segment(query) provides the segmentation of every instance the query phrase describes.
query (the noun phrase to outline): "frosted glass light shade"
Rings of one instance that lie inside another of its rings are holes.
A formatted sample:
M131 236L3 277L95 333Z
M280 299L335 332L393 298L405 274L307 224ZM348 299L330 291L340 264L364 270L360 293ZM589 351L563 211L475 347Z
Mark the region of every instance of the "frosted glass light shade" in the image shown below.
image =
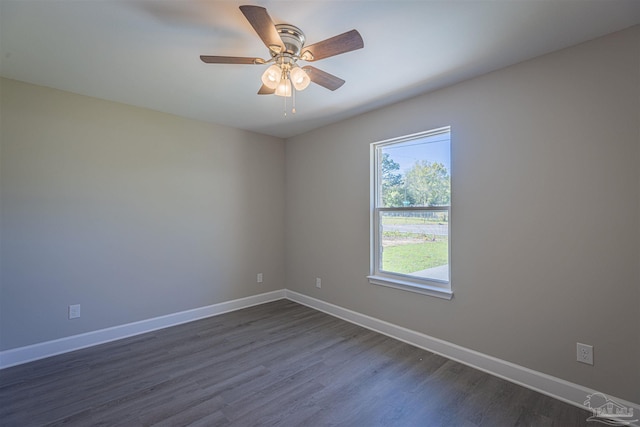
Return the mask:
M261 79L263 84L267 87L271 89L276 89L281 80L282 72L279 66L274 64L269 67L263 74Z
M275 95L280 96L287 97L291 97L292 95L292 89L291 82L290 80L285 78L285 79L280 81L275 91Z
M307 88L310 83L310 79L306 72L302 68L296 67L291 70L290 75L292 83L296 90L301 91Z

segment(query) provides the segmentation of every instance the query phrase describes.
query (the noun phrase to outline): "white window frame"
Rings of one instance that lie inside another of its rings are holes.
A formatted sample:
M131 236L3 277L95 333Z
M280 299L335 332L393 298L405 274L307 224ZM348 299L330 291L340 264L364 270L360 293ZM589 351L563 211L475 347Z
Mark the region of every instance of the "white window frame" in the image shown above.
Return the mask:
M449 300L454 296L451 286L451 206L441 207L382 207L379 192L380 187L379 182L379 148L409 141L451 132L451 128L448 126L427 131L372 143L370 150L370 175L371 190L370 203L370 274L367 278L371 284L384 286L432 296ZM385 271L380 268L381 262L381 247L380 236L381 232L380 213L387 211L447 211L448 219L448 255L449 281L431 279Z

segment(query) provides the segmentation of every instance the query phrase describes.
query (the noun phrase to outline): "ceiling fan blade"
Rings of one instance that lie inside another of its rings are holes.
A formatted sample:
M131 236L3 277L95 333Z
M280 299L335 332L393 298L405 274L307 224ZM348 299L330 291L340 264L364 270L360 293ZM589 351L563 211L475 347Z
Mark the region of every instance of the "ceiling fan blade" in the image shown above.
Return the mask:
M309 77L311 81L330 90L334 91L342 86L345 82L345 81L329 73L323 71L311 66L306 66L301 68L306 72Z
M260 58L238 57L220 56L213 56L201 55L200 58L203 62L207 63L226 64L263 64L266 62Z
M272 51L276 53L279 53L284 50L284 45L273 22L270 17L265 8L258 6L244 5L239 8L252 26L265 45Z
M302 50L301 59L308 61L315 61L355 50L359 49L364 47L363 39L357 30L352 30L344 33L314 44L309 46L305 46Z
M275 89L268 88L266 85L262 85L262 86L258 92L259 95L266 95L273 94L275 93Z

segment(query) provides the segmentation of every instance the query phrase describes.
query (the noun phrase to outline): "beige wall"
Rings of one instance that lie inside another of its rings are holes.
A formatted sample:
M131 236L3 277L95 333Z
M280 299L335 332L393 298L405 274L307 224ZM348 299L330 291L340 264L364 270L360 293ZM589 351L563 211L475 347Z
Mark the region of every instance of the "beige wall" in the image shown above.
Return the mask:
M269 291L284 287L622 398L640 403L640 70L640 31L639 27L530 61L291 139L285 143L274 138L7 80L0 80L0 230L1 236L0 351ZM369 143L447 125L453 126L452 302L369 284L365 278L369 270ZM595 345L595 367L575 362L575 341ZM67 320L67 305L82 303L82 318ZM257 272L264 272L265 284L254 283ZM323 278L323 289L315 289L315 276Z
M287 288L490 355L632 401L640 402L640 176L640 27L635 28L536 59L290 139L286 146L286 240ZM452 302L367 283L369 268L369 143L448 125L452 125ZM594 345L595 367L581 364L576 361L576 341ZM315 277L322 278L322 289L314 288Z
M156 112L1 79L1 194L2 278L0 314L0 350L8 349L171 313L283 288L284 142L279 139L185 119ZM82 317L74 320L67 320L67 305L81 303ZM264 284L256 284L256 273L264 273Z

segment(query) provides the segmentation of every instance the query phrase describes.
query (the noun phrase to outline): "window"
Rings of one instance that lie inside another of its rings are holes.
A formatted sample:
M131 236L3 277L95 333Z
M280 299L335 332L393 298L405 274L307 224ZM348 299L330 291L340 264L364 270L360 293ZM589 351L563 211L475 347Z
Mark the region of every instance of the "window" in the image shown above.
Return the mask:
M451 194L450 153L450 127L425 132L371 144L372 175L371 250L371 273L368 280L374 284L393 287L450 299L452 295L450 283L451 270L450 255Z

